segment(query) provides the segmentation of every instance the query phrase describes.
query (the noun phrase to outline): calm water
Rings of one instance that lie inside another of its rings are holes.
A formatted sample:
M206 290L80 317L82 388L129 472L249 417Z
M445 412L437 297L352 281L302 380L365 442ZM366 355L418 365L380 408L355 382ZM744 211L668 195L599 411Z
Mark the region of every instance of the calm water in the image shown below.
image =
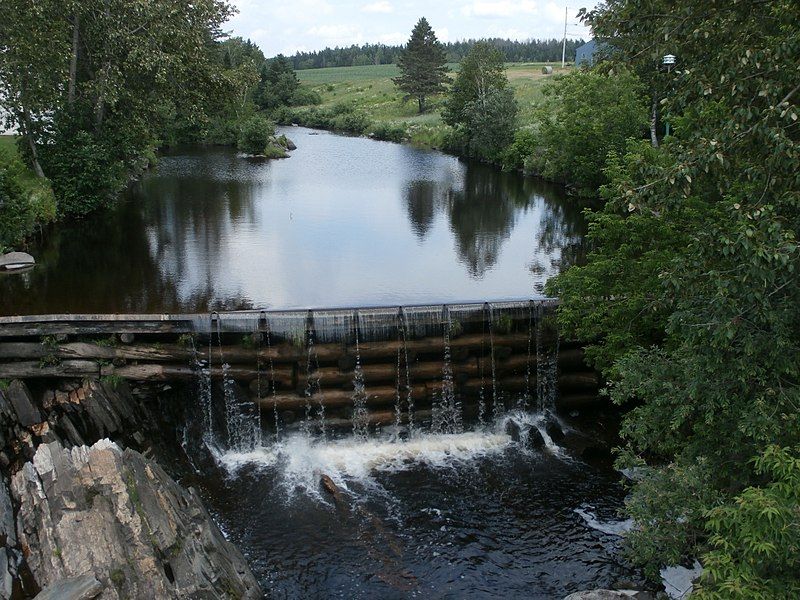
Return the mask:
M179 149L161 158L158 168L132 187L117 209L82 222L58 227L43 244L31 249L40 264L30 274L0 277L0 314L28 313L205 311L214 309L328 307L530 298L540 295L546 279L581 256L584 226L579 207L554 186L417 148L290 127L287 132L299 146L290 159L268 162L242 158L229 148Z

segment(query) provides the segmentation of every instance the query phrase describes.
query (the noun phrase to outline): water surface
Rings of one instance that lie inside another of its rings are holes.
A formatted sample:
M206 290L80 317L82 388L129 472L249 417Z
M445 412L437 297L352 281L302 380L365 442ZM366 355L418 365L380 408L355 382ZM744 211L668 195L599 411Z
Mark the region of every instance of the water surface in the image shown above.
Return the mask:
M248 159L227 148L180 148L163 155L157 168L131 187L116 209L77 223L60 225L31 251L40 263L30 274L0 277L0 315L77 312L199 312L224 309L334 307L523 299L540 296L546 279L581 257L584 226L579 207L556 187L435 152L401 145L298 128L286 129L298 147L289 159L276 161Z

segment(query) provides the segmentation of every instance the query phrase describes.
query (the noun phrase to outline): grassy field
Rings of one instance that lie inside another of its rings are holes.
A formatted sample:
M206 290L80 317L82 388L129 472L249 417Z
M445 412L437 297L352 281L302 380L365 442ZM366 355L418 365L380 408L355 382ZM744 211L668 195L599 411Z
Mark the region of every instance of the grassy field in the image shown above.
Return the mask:
M397 122L424 127L434 127L442 124L438 109L441 105L441 98L431 100L431 110L423 115L418 115L416 104L412 101L403 103L403 95L395 87L391 79L400 73L396 65L369 66L329 68L296 71L301 82L319 93L323 99L323 107L343 103L352 104L368 113L375 122ZM542 75L543 63L509 63L507 67L507 74L520 105L520 117L523 122L528 119L536 104L542 100L541 87L551 76ZM458 66L454 64L449 67L455 72ZM563 72L559 66L553 72Z

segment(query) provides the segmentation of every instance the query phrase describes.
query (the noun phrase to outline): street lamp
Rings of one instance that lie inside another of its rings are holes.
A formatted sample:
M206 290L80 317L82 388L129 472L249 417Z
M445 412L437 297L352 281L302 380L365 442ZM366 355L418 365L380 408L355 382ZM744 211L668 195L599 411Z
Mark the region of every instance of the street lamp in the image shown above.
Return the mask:
M671 73L671 68L675 65L676 61L676 56L671 54L666 54L662 59L662 63L666 68L668 73ZM666 121L665 126L665 138L670 135L670 125L668 121Z

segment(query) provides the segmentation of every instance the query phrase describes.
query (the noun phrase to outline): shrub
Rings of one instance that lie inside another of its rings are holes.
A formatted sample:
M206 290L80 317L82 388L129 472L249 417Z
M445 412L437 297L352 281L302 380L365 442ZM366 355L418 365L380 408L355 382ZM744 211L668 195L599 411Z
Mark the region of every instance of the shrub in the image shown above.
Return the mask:
M320 94L314 90L306 87L300 86L293 94L290 100L290 105L295 106L301 106L318 105L322 103L322 98Z
M37 224L49 222L55 218L55 203L52 191L46 183L32 180L18 157L4 151L0 150L0 252L5 248L10 248L22 243L34 230Z
M389 141L399 143L403 142L407 136L408 133L405 125L396 123L379 123L372 128L372 136L379 140Z
M266 148L275 132L274 123L261 116L257 115L250 118L243 123L240 129L238 140L238 146L239 150L247 154L260 155L264 153Z
M503 153L501 159L502 169L509 171L525 171L529 160L536 152L537 144L535 133L529 129L520 129L515 133L513 142Z
M603 172L609 152L623 153L628 139L642 137L647 128L648 118L643 86L634 74L623 70L608 74L595 71L578 71L551 81L544 88L545 102L536 115L542 151L533 157L532 166L537 173L549 179L576 186L582 195L595 195L599 187L607 182Z
M339 131L347 132L361 135L367 130L371 123L370 119L365 113L352 111L341 113L333 119L333 129Z

